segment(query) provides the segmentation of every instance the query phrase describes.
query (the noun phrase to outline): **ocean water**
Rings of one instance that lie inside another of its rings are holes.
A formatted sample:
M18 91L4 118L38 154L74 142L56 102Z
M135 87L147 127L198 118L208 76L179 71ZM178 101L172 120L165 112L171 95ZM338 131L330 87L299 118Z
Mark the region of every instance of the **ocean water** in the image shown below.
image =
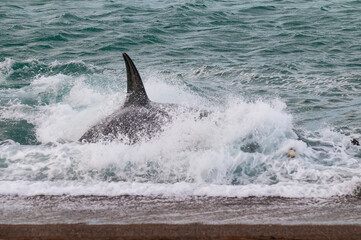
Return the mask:
M19 196L23 199L57 195L74 196L132 196L182 198L245 198L249 197L270 198L310 199L359 198L361 182L361 147L351 144L352 137L361 141L361 1L278 1L195 1L51 1L35 0L31 1L0 1L0 193L3 206L0 210L8 213L9 219L14 219L11 196ZM126 52L132 57L143 79L149 98L156 102L174 103L211 112L208 117L197 121L196 113L174 112L174 121L155 137L130 146L120 142L84 144L77 141L87 129L120 107L126 96L126 76L122 52ZM286 157L290 148L296 149L296 158ZM361 223L360 219L353 215L351 223Z

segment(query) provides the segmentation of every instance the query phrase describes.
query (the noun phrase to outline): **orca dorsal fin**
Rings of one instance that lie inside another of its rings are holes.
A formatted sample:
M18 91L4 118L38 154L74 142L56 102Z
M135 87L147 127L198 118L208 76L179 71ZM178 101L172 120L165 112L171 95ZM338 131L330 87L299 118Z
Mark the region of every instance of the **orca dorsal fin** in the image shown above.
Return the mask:
M150 100L149 99L146 93L142 80L136 67L130 57L125 53L123 53L123 57L125 62L127 75L127 96L124 105L144 105L148 104Z

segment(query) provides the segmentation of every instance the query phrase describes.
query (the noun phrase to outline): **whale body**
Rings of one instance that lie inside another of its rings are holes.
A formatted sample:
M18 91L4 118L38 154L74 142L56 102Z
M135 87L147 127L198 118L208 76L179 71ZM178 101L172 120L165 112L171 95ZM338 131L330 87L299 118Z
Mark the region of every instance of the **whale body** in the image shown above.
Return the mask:
M126 99L122 107L109 116L99 122L89 129L79 140L81 142L85 142L92 143L100 141L109 141L118 140L125 143L133 144L141 140L146 140L151 138L161 132L166 124L171 122L172 118L172 112L179 106L174 104L169 104L157 103L150 101L145 90L142 80L136 67L130 57L125 53L122 54L125 62L127 75L127 94Z

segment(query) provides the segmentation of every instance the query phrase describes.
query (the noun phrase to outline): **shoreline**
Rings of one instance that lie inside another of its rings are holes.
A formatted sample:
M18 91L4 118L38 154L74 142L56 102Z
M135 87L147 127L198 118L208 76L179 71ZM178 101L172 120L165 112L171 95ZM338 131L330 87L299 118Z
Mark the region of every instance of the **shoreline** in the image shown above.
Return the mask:
M282 225L262 224L258 225L238 224L214 225L193 223L195 224L139 224L117 225L98 225L76 224L46 224L42 225L22 224L0 224L0 239L179 239L276 239L280 239L284 240L293 239L312 239L316 240L327 239L345 239L352 240L360 239L361 233L361 225Z
M303 199L272 197L258 197L236 198L197 196L188 197L142 196L82 196L55 195L47 196L18 196L0 195L0 224L78 224L76 223L103 225L152 224L190 224L195 223L224 225L233 224L245 225L253 224L306 225L361 225L361 198L355 197L338 197L327 199Z

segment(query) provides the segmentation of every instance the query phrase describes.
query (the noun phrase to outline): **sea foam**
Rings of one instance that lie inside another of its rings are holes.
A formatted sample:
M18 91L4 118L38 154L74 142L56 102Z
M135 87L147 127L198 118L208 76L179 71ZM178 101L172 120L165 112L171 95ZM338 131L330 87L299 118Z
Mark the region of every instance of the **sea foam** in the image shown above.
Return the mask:
M349 143L346 136L326 129L316 133L305 132L302 141L296 133L292 115L288 113L286 104L279 99L262 99L250 101L242 98L231 97L220 103L211 103L183 88L178 85L168 84L152 77L146 79L145 84L150 99L159 102L172 102L185 106L173 113L173 122L165 126L163 131L152 139L129 145L119 142L83 144L76 141L88 128L121 106L125 97L125 91L111 90L100 91L83 76L72 77L60 75L39 77L27 87L15 92L19 100L8 104L2 111L2 117L8 119L23 119L34 124L39 145L21 145L12 141L2 142L0 155L2 170L0 177L0 194L22 194L26 195L51 194L119 195L123 194L162 195L197 195L245 197L250 196L319 197L352 194L360 180L360 174L355 170L360 168L360 164L353 156L355 151ZM209 115L205 118L199 119L199 111L187 111L188 107L208 111ZM32 94L39 104L28 106L23 99ZM288 158L286 154L291 147L296 150L296 158ZM315 147L310 145L311 141L321 143Z

